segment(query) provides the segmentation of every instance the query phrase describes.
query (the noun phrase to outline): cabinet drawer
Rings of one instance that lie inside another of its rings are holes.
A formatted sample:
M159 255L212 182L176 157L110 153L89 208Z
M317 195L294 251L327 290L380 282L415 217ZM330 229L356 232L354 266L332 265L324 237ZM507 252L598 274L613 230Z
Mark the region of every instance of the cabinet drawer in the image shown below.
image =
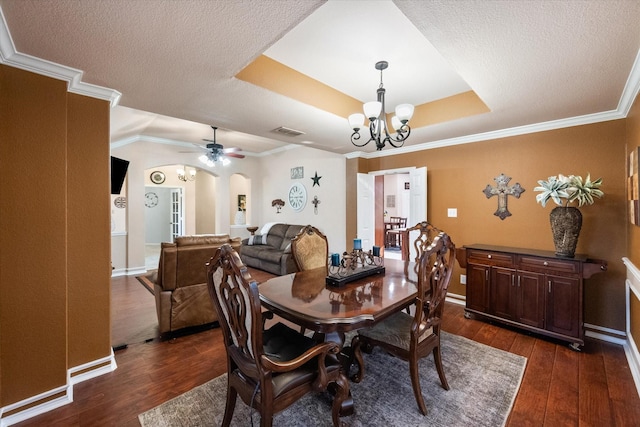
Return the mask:
M467 249L467 262L472 263L492 266L513 267L515 264L515 255L513 254L498 252Z
M525 256L521 255L519 261L519 268L525 270L534 270L546 272L554 272L572 274L580 274L580 263L577 261L563 260L548 258Z

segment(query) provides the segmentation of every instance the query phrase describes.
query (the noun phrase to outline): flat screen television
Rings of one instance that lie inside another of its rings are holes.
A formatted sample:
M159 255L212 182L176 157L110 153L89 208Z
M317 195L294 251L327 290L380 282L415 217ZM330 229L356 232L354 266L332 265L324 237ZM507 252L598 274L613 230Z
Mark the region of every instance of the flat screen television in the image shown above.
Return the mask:
M111 194L120 194L126 175L129 163L129 161L121 159L111 156Z

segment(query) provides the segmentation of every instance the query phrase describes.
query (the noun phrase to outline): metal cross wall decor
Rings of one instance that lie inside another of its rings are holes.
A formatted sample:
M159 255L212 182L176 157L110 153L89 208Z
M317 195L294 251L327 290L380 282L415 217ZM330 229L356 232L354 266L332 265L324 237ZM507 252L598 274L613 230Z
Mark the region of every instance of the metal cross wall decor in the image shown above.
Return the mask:
M512 178L501 173L499 176L495 177L496 187L492 187L488 184L483 191L487 198L491 198L494 194L498 196L498 208L494 214L503 220L507 217L512 215L507 208L507 197L510 195L519 198L521 194L526 190L521 187L519 183L509 187L508 184Z

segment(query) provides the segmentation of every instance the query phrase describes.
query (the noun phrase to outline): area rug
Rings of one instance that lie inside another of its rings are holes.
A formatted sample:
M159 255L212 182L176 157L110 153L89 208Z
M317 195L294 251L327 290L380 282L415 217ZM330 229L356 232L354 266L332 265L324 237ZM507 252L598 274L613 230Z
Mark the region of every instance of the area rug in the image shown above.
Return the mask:
M420 361L421 384L428 412L426 417L419 412L412 390L408 364L377 348L370 354L365 354L366 370L364 380L360 384L350 383L355 410L353 415L341 418L347 425L356 427L373 426L488 426L493 427L505 425L520 385L526 364L526 358L487 346L456 335L444 333L441 339L444 368L450 387L448 391L442 388L431 356ZM139 420L143 427L182 426L209 426L220 425L223 418L226 394L226 374L216 378L140 415ZM325 394L310 394L275 416L273 426L291 426L318 427L331 426L330 397ZM250 426L251 422L249 407L238 398L231 426ZM259 425L259 415L252 410L253 425Z

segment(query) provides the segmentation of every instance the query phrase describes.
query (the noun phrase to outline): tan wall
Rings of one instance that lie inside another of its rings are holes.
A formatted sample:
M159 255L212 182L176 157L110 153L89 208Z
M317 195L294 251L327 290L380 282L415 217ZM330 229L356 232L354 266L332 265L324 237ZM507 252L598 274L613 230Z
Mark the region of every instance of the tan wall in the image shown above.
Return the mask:
M366 160L358 159L348 160L347 188L356 188L355 171L365 172L414 166L419 167L426 166L428 171L428 193L427 204L428 220L436 226L448 232L457 246L479 243L548 250L554 250L549 221L549 213L554 205L543 208L535 200L537 181L559 173L585 176L590 172L593 178L602 177L605 197L593 205L581 208L583 215L583 227L576 252L609 261L609 270L586 281L585 290L585 322L619 330L625 330L624 299L625 272L621 260L626 250L625 135L625 120L608 122L455 146ZM512 177L510 184L520 183L525 190L519 199L508 197L508 209L513 215L503 220L493 215L497 207L497 197L487 199L482 190L489 184L495 186L494 178L501 173ZM347 196L347 240L355 236L356 198ZM465 295L466 290L459 280L461 269L457 265L450 292ZM447 208L458 208L458 218L447 218Z
M109 107L108 103L66 93L66 83L0 64L0 176L2 201L0 208L0 404L4 406L66 384L67 368L110 355L109 284Z

